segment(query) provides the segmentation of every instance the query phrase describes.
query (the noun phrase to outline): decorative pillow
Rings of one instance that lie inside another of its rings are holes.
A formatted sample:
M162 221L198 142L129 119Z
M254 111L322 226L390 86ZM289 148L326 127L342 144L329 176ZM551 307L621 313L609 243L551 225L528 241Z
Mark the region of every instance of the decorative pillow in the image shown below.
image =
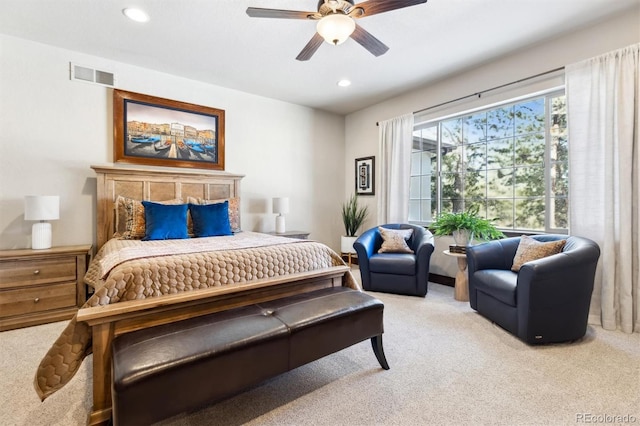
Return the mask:
M189 208L193 225L193 232L196 237L207 237L214 236L233 235L229 219L229 201L224 201L223 203L207 204L203 205L189 204Z
M143 240L152 240L183 239L188 238L187 229L187 214L188 204L168 205L146 201L141 201L144 208L146 227L146 231Z
M240 198L236 197L227 199L223 199L211 200L202 198L188 197L186 201L190 204L201 205L222 203L228 200L228 206L229 212L228 214L231 228L233 233L241 232L240 211ZM189 230L190 234L192 229L190 226Z
M121 196L118 196L115 203L116 211L116 231L113 237L118 237L126 239L142 239L145 235L145 211L141 201ZM174 199L170 200L155 203L169 205L182 204L182 199Z
M530 237L523 235L519 243L512 265L511 270L515 272L518 272L524 263L560 253L566 244L566 239L548 242L540 242Z
M381 227L377 227L383 239L381 247L378 251L378 253L414 253L414 251L408 246L406 242L411 236L413 232L413 229L390 229Z

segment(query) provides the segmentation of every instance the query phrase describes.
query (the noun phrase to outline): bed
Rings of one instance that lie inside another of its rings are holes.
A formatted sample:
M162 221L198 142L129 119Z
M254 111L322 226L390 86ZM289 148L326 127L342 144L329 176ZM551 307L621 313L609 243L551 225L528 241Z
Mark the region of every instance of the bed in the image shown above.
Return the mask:
M40 364L33 384L42 400L61 388L72 378L86 355L93 352L93 405L88 424L107 424L111 416L111 342L115 336L140 329L178 321L239 306L247 305L331 286L359 287L339 255L323 244L314 241L298 240L239 230L239 215L240 183L243 176L224 172L187 170L153 170L107 166L92 166L97 175L96 224L97 253L88 269L85 281L94 288L94 293L67 326ZM144 200L177 205L187 201L202 205L224 200L235 232L231 235L174 240L140 241L125 233L131 231L131 214L124 219L122 205L124 199L131 206Z

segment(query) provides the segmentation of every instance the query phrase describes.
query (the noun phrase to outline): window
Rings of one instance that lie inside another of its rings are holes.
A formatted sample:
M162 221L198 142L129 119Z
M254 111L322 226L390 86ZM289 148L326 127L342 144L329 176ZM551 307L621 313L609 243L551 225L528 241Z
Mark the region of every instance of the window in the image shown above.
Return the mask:
M414 128L411 168L409 221L426 225L442 212L456 212L477 207L481 215L493 219L501 229L510 231L566 232L568 227L568 146L565 96L563 90L464 114L417 124Z

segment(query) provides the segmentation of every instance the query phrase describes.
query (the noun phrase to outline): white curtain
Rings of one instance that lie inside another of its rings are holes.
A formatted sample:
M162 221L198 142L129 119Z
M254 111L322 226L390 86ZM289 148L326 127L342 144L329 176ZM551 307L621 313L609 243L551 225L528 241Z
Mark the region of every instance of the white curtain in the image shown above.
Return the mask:
M638 237L640 221L639 199L640 189L640 128L640 74L639 67L640 43L626 48L565 67L569 133L570 219L570 234L591 238L599 244L601 253L590 313L590 322L600 324L606 329L620 329L627 333L640 332L640 241Z
M379 122L380 189L378 199L378 224L393 223L404 223L408 222L409 200L410 164L414 118L411 113L385 121Z

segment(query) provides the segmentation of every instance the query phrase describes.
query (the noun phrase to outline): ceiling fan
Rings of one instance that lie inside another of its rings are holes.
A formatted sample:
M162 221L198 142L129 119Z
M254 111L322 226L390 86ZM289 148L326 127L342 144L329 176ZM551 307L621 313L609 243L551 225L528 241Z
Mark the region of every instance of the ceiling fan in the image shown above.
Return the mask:
M324 40L331 44L337 45L343 43L349 36L375 56L379 56L387 52L389 48L383 43L356 23L355 20L365 17L428 2L425 0L369 0L355 4L353 0L319 0L316 12L310 12L248 7L246 12L250 17L267 18L298 19L318 20L316 33L302 50L296 59L302 61L309 60Z

